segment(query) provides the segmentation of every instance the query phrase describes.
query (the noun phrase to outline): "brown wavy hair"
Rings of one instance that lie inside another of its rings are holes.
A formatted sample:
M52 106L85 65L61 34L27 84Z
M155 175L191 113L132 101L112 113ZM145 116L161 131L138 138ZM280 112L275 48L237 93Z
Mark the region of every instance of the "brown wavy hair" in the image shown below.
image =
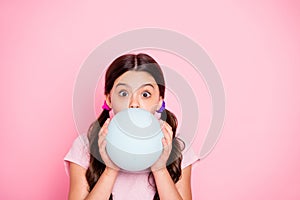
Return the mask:
M116 79L123 74L128 71L139 71L148 72L155 80L158 85L160 95L163 99L165 95L165 82L164 78L163 73L159 65L153 58L146 54L141 53L139 54L126 54L119 57L112 62L108 68L105 77L105 95L109 94L113 86ZM89 166L86 172L86 177L89 187L90 192L97 182L99 178L103 172L106 166L101 158L99 151L98 142L98 134L100 130L107 118L109 118L109 111L103 110L99 117L90 126L88 132L88 136L90 147L90 161ZM172 146L172 150L167 163L167 169L172 179L175 183L180 179L182 171L181 172L182 150L184 149L184 145L183 141L176 137L175 137L177 126L178 125L176 116L171 112L166 109L161 113L161 119L167 122L172 127L173 135ZM152 200L160 200L157 190L153 176L152 172L149 172L148 181L155 189L156 192ZM112 193L109 199L112 200L113 198Z

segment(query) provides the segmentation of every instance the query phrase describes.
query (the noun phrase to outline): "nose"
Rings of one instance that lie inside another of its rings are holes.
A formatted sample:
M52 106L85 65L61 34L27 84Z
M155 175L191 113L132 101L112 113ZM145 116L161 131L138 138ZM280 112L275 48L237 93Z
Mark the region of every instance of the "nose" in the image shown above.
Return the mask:
M140 106L137 96L135 95L136 94L132 95L131 100L130 98L129 108L139 108Z

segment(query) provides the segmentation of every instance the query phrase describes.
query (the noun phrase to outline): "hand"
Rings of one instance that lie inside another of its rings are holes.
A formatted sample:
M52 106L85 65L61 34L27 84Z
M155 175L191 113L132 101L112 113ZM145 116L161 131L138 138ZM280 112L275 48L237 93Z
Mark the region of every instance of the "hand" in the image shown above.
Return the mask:
M110 121L110 119L108 118L103 125L99 132L99 137L98 142L99 152L103 161L107 168L112 169L116 171L119 171L120 168L115 165L111 160L107 154L106 149L106 141L105 139L108 132L108 125Z
M165 168L166 168L166 165L172 150L172 145L173 133L172 128L167 122L163 121L162 122L162 131L164 135L164 136L162 139L163 150L160 156L156 162L151 166L151 170L152 172L158 170Z

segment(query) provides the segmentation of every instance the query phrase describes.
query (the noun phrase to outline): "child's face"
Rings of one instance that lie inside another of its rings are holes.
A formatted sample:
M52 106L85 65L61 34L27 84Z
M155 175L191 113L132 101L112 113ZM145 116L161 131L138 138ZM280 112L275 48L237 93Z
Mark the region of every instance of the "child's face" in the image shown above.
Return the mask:
M142 108L154 114L156 110L160 108L162 102L162 98L159 94L159 89L157 84L153 77L147 72L128 71L115 80L113 87L110 93L106 98L107 102L112 108L115 114L124 109L129 108Z

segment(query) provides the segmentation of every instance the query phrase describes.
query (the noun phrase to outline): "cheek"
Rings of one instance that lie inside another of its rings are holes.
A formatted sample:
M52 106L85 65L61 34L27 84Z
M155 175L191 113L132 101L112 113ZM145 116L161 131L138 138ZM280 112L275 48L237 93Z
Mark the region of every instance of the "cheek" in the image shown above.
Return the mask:
M112 95L111 100L112 106L112 110L113 108L114 113L117 113L122 110L128 108L128 104L129 104L128 98L122 98L118 96L114 95Z
M154 98L152 99L151 99L143 101L142 101L141 105L142 103L141 107L147 110L152 113L156 113L154 112L159 109L159 98Z

